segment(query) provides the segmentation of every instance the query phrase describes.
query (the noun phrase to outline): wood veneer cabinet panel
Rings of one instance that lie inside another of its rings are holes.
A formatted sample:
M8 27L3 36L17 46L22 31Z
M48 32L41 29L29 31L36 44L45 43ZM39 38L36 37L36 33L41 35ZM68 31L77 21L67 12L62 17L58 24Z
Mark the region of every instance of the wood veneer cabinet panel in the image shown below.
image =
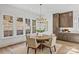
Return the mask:
M77 42L79 43L79 34L75 33L59 33L58 39L66 41Z
M71 10L70 12L60 13L60 20L59 18L60 22L59 20L60 25L59 23L60 27L73 27L73 12Z
M64 37L63 33L58 33L58 40L63 40L63 35Z
M73 42L78 42L79 44L79 34L75 33L70 33L72 43Z
M53 33L57 35L58 35L59 29L59 14L53 14L53 28L52 26L53 30Z

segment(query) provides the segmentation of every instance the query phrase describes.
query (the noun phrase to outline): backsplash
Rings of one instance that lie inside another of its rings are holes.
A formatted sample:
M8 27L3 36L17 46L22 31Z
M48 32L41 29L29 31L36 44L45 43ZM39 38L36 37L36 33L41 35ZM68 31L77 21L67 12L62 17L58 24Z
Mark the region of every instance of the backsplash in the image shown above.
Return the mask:
M62 30L67 29L69 32L74 33L79 33L79 30L76 29L76 30L73 28L68 27L66 28L60 28L60 32L62 32Z

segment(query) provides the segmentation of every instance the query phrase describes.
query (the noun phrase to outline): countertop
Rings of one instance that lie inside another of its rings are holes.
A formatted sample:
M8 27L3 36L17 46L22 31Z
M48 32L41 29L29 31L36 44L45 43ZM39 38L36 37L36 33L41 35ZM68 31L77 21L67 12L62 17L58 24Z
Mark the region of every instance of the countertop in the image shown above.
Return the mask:
M61 33L66 33L75 34L79 34L79 32L58 32Z

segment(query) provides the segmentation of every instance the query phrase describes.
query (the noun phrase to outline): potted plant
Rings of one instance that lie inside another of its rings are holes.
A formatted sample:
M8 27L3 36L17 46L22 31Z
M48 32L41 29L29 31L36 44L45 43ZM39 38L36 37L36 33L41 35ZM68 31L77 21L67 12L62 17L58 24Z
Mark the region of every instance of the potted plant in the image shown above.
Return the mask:
M42 36L42 32L46 31L44 30L46 29L42 29L40 28L36 30L38 36Z

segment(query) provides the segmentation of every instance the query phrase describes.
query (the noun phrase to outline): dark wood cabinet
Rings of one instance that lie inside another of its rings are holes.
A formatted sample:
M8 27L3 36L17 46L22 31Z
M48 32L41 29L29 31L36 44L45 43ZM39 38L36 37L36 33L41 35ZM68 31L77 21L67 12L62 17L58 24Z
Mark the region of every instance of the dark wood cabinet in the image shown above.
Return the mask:
M68 12L60 13L53 14L53 33L57 35L58 35L59 30L60 32L60 27L73 27L73 12L71 11Z
M52 26L53 30L53 33L57 35L58 35L59 29L59 14L53 14L53 28Z
M69 41L74 42L78 42L79 44L79 34L75 33L59 33L58 38L60 40Z
M59 20L59 26L62 27L73 27L73 12L71 11L69 12L62 13L58 14L60 15L60 20L59 18L60 22Z
M70 12L59 13L53 14L53 25L52 29L53 27L53 32L57 37L57 39L69 41L76 41L74 40L78 41L76 40L77 38L76 39L74 33L73 35L68 33L69 34L65 33L60 33L60 28L66 28L64 27L68 28L66 27L70 28L68 27L73 27L73 11L68 11ZM75 38L75 40L73 39ZM72 38L72 36L73 36L73 37Z

